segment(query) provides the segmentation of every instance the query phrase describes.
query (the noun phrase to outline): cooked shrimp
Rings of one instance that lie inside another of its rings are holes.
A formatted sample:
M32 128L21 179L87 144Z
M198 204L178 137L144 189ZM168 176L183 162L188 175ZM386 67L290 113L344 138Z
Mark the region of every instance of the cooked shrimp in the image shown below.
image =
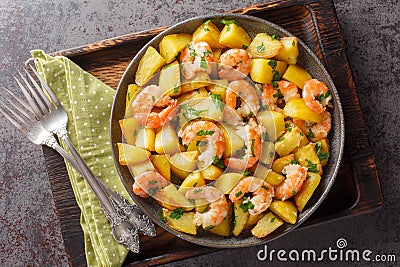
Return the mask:
M183 76L187 79L191 79L195 77L196 72L202 72L206 71L210 74L212 69L210 65L213 61L213 53L211 48L207 42L200 41L202 42L192 42L189 44L182 50L180 58L181 63L185 63L182 66L182 72Z
M191 189L192 190L187 191L185 197L188 199L204 199L210 203L208 212L202 213L196 212L194 216L194 223L197 225L202 225L204 229L208 229L209 227L213 227L219 225L224 219L227 216L229 207L228 203L224 194L216 188L211 186L203 186L203 187Z
M138 120L140 124L148 128L157 128L163 125L171 120L176 114L178 110L177 108L177 100L172 98L168 95L163 92L161 88L155 85L151 85L144 88L136 97L133 101L131 106L133 115L133 117ZM153 107L166 107L159 113L152 111Z
M234 48L235 49L230 49L223 53L220 57L218 66L219 70L218 74L221 79L226 79L229 81L231 81L243 79L249 74L251 66L251 59L249 55L246 50L242 49Z
M232 108L232 109L236 109L237 105L237 101L238 97L240 101L240 105L237 109L238 113L244 117L251 117L256 114L260 106L259 103L259 99L256 91L254 87L248 82L244 80L238 80L230 82L227 88L226 93L226 105Z
M329 102L331 98L332 98L326 85L322 82L316 79L309 79L304 85L302 93L302 96L304 100L306 105L312 110L317 113L321 113L325 111L325 107ZM320 100L317 99L319 96Z
M312 142L316 142L325 138L326 138L331 129L331 114L327 111L323 111L322 116L321 123L314 124L309 122L297 119L293 119L293 123L297 125L303 132Z
M244 170L251 167L258 162L261 153L261 149L260 126L259 128L254 118L251 118L247 124L243 127L246 135L244 139L245 141L246 148L244 157L238 158L226 158L223 163L230 168L237 170ZM240 132L237 133L241 136Z
M283 97L285 101L286 102L287 102L291 99L295 99L300 97L297 86L293 83L281 80L277 82L278 87L274 89L272 84L265 84L263 90L262 96L265 103L269 105L270 110L280 111L280 107L279 109L276 104L277 104L278 98Z
M133 193L141 197L147 197L150 195L148 194L153 195L157 193L157 192L169 184L168 180L158 173L154 171L148 171L144 173L135 177L135 181L132 187L132 189Z
M275 197L283 201L293 196L298 192L299 192L303 184L306 179L307 173L307 168L299 165L300 164L290 164L285 166L282 173L286 175L286 179L279 185L275 189Z
M204 166L208 166L213 160L214 156L221 158L223 153L225 149L225 140L224 135L222 131L215 123L208 121L204 121L200 120L189 123L184 129L178 132L178 136L182 138L182 143L187 146L191 141L195 140L199 141L201 140L205 140L206 144L203 148L201 154L198 158L199 161L203 163Z
M261 179L254 177L246 177L239 181L239 182L232 190L229 195L229 199L233 202L235 202L243 198L244 194L248 192L252 192L253 197L248 201L252 203L254 207L248 210L251 215L257 215L261 213L267 209L270 205L274 196L274 190L272 186L265 181Z

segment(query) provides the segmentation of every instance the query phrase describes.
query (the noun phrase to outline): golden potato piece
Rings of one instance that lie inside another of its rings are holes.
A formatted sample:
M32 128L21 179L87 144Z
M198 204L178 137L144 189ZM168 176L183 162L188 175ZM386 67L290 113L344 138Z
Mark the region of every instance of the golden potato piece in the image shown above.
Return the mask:
M149 151L155 151L155 133L154 129L141 127L143 128L140 128L137 134L135 144L138 148L139 147L143 148Z
M166 223L174 229L178 231L194 235L198 234L197 233L197 227L194 223L193 221L194 217L194 212L186 212L179 210L170 211L170 210L164 208L163 211L163 215L166 221Z
M269 208L269 209L277 215L286 222L291 224L295 224L297 220L297 209L295 205L290 201L286 200L287 201L274 200L271 204Z
M247 50L250 55L254 58L267 58L265 59L271 58L275 56L283 49L284 45L278 40L273 38L269 35L265 33L258 33L252 41Z
M131 105L135 97L136 92L137 92L140 87L138 85L134 84L129 84L128 86L126 98L126 105L125 118L129 118L133 116L132 111Z
M158 191L154 197L155 197L160 204L162 206L168 209L172 210L177 208L181 208L185 210L185 211L189 211L193 209L194 208L194 204L189 200L185 198L184 194L178 191L174 184L173 185L172 183L167 186L162 189L163 190Z
M275 155L275 146L273 142L265 141L264 141L262 145L262 149L260 157L260 162L268 166L271 165L274 159Z
M316 144L314 143L309 143L309 144L303 147L297 149L294 154L295 158L295 160L301 163L299 164L308 168L308 173L312 172L321 174L322 175L323 170L320 161L316 152Z
M223 102L225 102L226 96L226 90L228 86L228 80L224 79L220 79L222 80L212 80L210 85L207 86L207 90L214 94L220 95Z
M127 144L132 145L136 144L135 143L138 132L140 129L140 125L136 118L130 117L131 118L127 118L119 120L120 127L125 138Z
M166 92L171 96L176 96L180 95L181 91L180 80L180 67L178 61L174 61L168 65L163 68L160 73L159 80L159 87L163 90L161 91Z
M285 71L287 67L287 63L284 61L279 61L271 60L260 58L253 58L255 59L251 59L250 78L251 76L252 80L258 83L268 84L272 83L274 76L275 71L279 71L278 72L281 76ZM276 66L273 68L275 64L276 62Z
M170 159L171 169L173 173L182 179L186 178L189 174L195 170L196 168L197 157L199 156L199 151L189 151L185 152L179 152L171 156Z
M265 214L261 213L257 215L250 215L246 223L245 228L246 229L248 229L257 224L258 222L264 215Z
M196 170L187 176L182 183L179 188L178 191L184 194L190 189L196 187L204 186L205 185L205 181L200 172L201 171Z
M264 127L266 128L267 132L267 139L270 141L274 141L279 137L285 132L285 127L284 116L280 112L265 110L258 113L257 118Z
M165 60L167 64L173 61L181 50L186 47L187 44L192 40L192 36L188 34L180 33L176 34L174 34L168 35L163 37L159 44L159 48L161 56L166 59Z
M215 182L214 186L218 189L224 194L229 194L230 192L233 188L239 181L243 176L243 174L239 173L232 172L230 173L225 173L220 176Z
M220 34L221 32L220 31L211 20L207 20L197 28L193 34L193 41L202 41L207 42L210 46L211 48L215 48L220 49L225 47L225 46L219 43Z
M223 173L223 170L214 165L210 165L204 169L200 171L201 173L203 178L207 180L215 180L219 178Z
M169 181L170 181L171 175L170 164L168 160L169 155L162 154L160 155L151 155L150 158L151 161L156 170L165 178Z
M270 213L265 214L258 222L256 226L251 230L252 234L258 238L262 238L273 232L283 224L283 221L278 217L273 214L274 213L268 212Z
M124 143L117 143L118 148L119 152L119 163L122 165L134 165L145 161L148 160L149 156L150 156L150 152L145 149L135 146Z
M330 149L329 140L327 139L322 139L316 143L316 151L319 158L322 166L324 167L327 166L330 155Z
M233 20L225 20L225 25L223 29L220 34L219 43L226 46L230 48L246 48L250 45L251 41L251 38L247 32Z
M146 161L141 162L134 165L132 165L128 166L130 170L135 177L149 171L154 171L155 169L152 163L148 158Z
M247 221L249 217L249 212L244 212L242 208L240 208L241 203L242 205L243 199L240 200L234 203L234 214L233 233L236 237L237 236L242 232L246 225Z
M289 155L279 158L274 161L272 165L272 170L277 173L280 174L282 173L283 168L291 163L291 161L293 161L295 157L294 158L294 154L289 154Z
M135 83L140 86L144 85L165 63L165 59L158 53L156 49L150 46L146 51L142 58L140 59L138 67L135 78Z
M277 60L281 60L286 62L289 64L295 65L297 63L297 59L299 54L298 45L298 39L295 37L283 37L279 39L280 41L283 45L283 47L275 57Z
M157 133L155 137L155 151L159 154L173 154L180 151L179 144L179 142L177 134L175 130L171 124L168 124L161 128L163 129Z
M271 170L268 174L266 178L266 181L270 184L274 186L277 186L282 183L285 179L285 177L284 176L277 173Z
M322 177L319 174L315 173L308 173L307 179L304 182L301 189L294 197L294 201L297 207L297 209L301 212L304 208L307 203L312 196L315 190L318 186Z
M304 83L312 78L312 77L309 72L302 67L297 64L295 65L289 65L286 70L284 74L283 73L282 78L297 85L299 88L303 89Z
M178 98L178 104L180 104L186 101L190 100L191 105L192 104L196 104L195 103L194 99L198 99L200 102L202 98L208 97L208 93L206 89L203 87L192 91L181 94Z
M283 110L285 116L297 119L314 122L316 123L320 123L322 118L322 115L315 112L308 108L302 98L297 98L299 99L293 99L288 101L285 106Z
M278 154L280 157L285 156L289 154L298 147L300 146L301 140L302 139L301 130L298 128L289 128L289 130L287 130L283 136L278 139L275 145L275 149Z

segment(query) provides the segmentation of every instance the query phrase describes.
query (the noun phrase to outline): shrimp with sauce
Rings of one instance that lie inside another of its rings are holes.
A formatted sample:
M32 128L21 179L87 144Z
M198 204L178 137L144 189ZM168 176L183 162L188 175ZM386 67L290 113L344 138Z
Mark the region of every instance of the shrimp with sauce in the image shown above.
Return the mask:
M265 84L263 90L262 97L264 102L269 106L270 110L278 111L282 110L277 106L278 98L279 98L283 97L286 103L290 100L293 99L300 98L300 94L298 93L298 89L296 85L290 82L284 81L282 80L277 82L278 87L274 88L272 84Z
M207 42L201 41L199 42L192 42L187 45L181 52L180 59L181 63L185 63L182 66L182 74L185 79L190 79L194 78L197 72L204 72L211 73L212 69L210 64L213 63L213 53L211 48Z
M211 186L202 186L204 187L194 188L186 192L185 197L188 199L205 199L209 203L210 203L208 212L202 213L196 212L194 216L194 223L197 225L202 225L204 229L208 229L209 227L213 227L219 225L224 219L228 215L229 206L228 202L224 194L216 188Z
M224 159L224 164L230 168L237 170L244 170L251 167L257 163L259 159L261 152L261 137L260 128L257 124L254 118L251 118L248 122L244 127L245 137L241 136L245 142L246 148L244 157L238 158L233 157ZM241 134L239 131L238 133L240 136Z
M283 201L290 198L300 191L304 181L306 180L307 174L307 168L302 166L298 164L290 164L285 166L282 173L286 175L286 179L282 183L275 187L275 197Z
M263 180L255 177L246 177L239 181L239 182L232 190L229 195L229 199L233 202L237 202L238 200L242 199L244 195L248 192L252 192L253 197L247 201L253 203L253 208L248 210L251 215L257 215L265 211L270 205L274 196L274 188L270 184Z
M328 105L328 104L332 97L327 86L322 82L316 79L311 79L306 82L305 82L302 93L302 98L303 96L304 101L308 108L317 113L321 113L325 111L325 106Z
M224 135L222 131L214 122L200 120L191 122L182 130L178 131L178 136L182 138L182 144L187 145L193 140L200 141L205 140L206 143L198 159L205 167L212 163L214 156L221 158L225 149L225 139Z
M254 87L248 82L244 80L237 80L229 83L226 92L226 105L233 109L236 109L238 113L244 117L248 117L250 118L254 116L257 112L260 107L259 103L259 99L256 91ZM240 104L237 108L238 99L239 99Z
M234 48L228 50L221 55L219 60L219 64L218 66L219 70L218 74L221 79L226 79L229 81L239 80L243 79L250 73L251 63L251 59L247 51L243 49Z
M303 132L312 142L316 142L325 138L326 138L331 129L332 122L331 121L331 115L328 111L324 111L322 114L322 118L320 123L318 123L314 124L303 120L297 119L293 119L293 123L299 127Z
M135 181L132 187L132 190L134 194L144 198L149 196L150 195L154 195L163 188L167 186L170 182L168 180L158 173L154 171L147 171L135 177Z
M157 128L162 126L171 120L172 120L178 111L177 106L177 100L172 98L167 94L158 86L154 85L151 85L146 87L136 96L131 105L133 116L135 118L139 121L140 124L148 128ZM164 108L161 112L157 112L153 111L153 107Z

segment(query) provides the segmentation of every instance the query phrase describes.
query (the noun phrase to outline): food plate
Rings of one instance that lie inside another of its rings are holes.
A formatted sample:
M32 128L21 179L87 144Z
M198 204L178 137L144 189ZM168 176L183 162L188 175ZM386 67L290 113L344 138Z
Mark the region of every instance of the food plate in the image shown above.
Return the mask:
M242 247L260 244L277 238L289 232L305 221L315 210L327 195L335 179L339 166L343 151L344 141L344 121L341 107L338 95L334 85L331 79L321 63L313 53L300 40L299 45L299 57L298 61L303 66L311 73L312 77L324 82L329 88L332 94L332 128L330 136L331 150L331 155L329 163L325 169L325 173L320 184L303 212L300 213L297 222L293 225L285 224L263 239L258 239L249 233L244 233L238 237L222 237L205 232L201 232L195 236L190 235L179 232L171 228L160 220L157 215L160 207L154 200L140 198L131 193L132 197L142 210L150 216L152 220L166 230L179 237L188 241L205 246L225 248L230 247ZM157 47L162 38L166 35L174 33L185 33L192 34L198 26L206 20L211 18L217 21L223 18L227 20L233 19L246 29L249 34L254 37L256 33L263 32L270 34L277 34L280 36L291 36L291 34L283 29L269 22L259 19L243 15L217 15L211 17L205 16L192 19L179 23L153 38L147 45L142 48L129 65L124 74L118 87L116 99L113 105L112 118L112 125L118 125L118 120L123 119L125 113L125 97L128 85L134 82L135 74L140 60L149 46ZM119 165L117 158L114 158L120 175L124 184L130 193L134 181L127 167ZM117 149L117 140L121 139L121 130L113 127L111 133L111 140L113 145L113 149ZM113 155L119 155L114 151Z

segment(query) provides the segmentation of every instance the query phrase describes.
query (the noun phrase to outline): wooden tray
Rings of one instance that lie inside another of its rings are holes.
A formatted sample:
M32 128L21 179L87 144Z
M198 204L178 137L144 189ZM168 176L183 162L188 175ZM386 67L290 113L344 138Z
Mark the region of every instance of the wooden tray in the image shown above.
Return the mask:
M374 158L367 135L366 127L345 49L346 49L332 1L321 0L317 1L305 0L294 1L276 1L235 10L229 12L252 15L275 23L286 29L304 41L326 66L339 92L345 117L346 129L346 147L339 174L333 187L326 199L309 220L300 227L312 226L321 223L373 211L383 205L383 200ZM77 48L70 49L54 53L54 55L62 55L66 56L110 86L116 88L125 69L138 50L154 36L168 27L130 34ZM80 212L73 194L63 160L57 153L47 147L43 147L44 154L63 237L70 264L74 266L86 265L84 250L83 235L79 222ZM125 262L128 265L138 264L155 265L215 251L215 248L207 248L192 244L177 238L158 227L158 236L154 238L141 237L141 253L136 255L129 254Z

